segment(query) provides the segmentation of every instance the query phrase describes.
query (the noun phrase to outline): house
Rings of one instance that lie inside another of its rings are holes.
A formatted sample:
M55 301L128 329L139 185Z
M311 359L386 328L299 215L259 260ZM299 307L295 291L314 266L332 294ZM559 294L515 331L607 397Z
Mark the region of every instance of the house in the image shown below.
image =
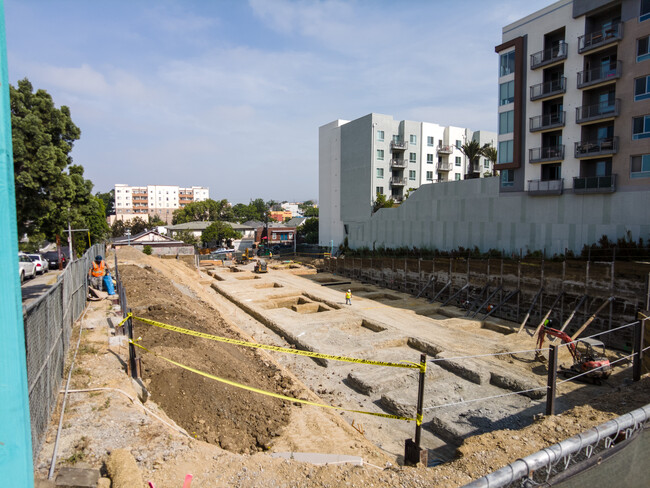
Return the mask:
M112 246L116 249L127 246L133 247L141 251L147 246L151 247L152 255L191 255L195 254L194 246L189 245L182 241L178 241L152 230L147 230L133 236L123 237L117 238L112 241Z

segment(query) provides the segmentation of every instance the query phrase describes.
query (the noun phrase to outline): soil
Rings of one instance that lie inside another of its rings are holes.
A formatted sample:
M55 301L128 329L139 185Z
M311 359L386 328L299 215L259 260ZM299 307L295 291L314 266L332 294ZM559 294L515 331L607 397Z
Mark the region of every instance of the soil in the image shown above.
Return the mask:
M143 378L151 396L143 405L136 398L138 390L125 373L127 346L117 343L105 319L117 315L108 301L92 302L81 323L83 329L70 387L86 391L69 394L58 450L57 466L87 466L103 470L111 451L126 448L133 454L144 480L151 481L159 488L180 486L186 473L194 474L193 487L285 487L460 486L518 459L650 402L650 375L638 383L628 384L556 416L545 417L520 430L501 430L469 438L459 447L454 461L432 468L402 467L349 425L342 416L325 409L301 405L240 390L180 368L159 358L154 353L220 377L290 396L332 403L333 397L322 400L267 353L177 334L135 321L135 335L150 352L141 351ZM155 259L132 249L119 250L120 272L126 286L129 305L135 315L203 332L248 340L252 339L232 324L235 313L244 314L226 307L209 288L210 279L180 261ZM289 459L271 458L271 451L316 452L363 457L363 466L337 465L318 466ZM35 479L44 479L49 468L59 416L56 411L35 465ZM76 340L80 333L78 323L73 331L70 357L75 352ZM108 388L113 390L88 391L97 388ZM266 335L256 340L265 343Z

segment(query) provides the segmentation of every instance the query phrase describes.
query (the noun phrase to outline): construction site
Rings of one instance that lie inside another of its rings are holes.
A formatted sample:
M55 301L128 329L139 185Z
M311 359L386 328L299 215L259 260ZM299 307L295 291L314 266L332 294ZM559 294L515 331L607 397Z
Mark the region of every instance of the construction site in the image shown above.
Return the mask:
M73 330L74 354L66 411L57 408L35 464L37 480L46 478L47 470L83 467L97 470L100 485L111 486L180 486L189 473L195 486L462 486L533 453L650 403L648 363L640 351L648 348L650 335L642 312L647 310L649 263L439 258L433 259L363 258L270 260L246 259L239 263L202 261L198 270L194 262L148 256L132 248L122 248L114 257L125 303L95 300ZM131 325L132 342L123 330Z

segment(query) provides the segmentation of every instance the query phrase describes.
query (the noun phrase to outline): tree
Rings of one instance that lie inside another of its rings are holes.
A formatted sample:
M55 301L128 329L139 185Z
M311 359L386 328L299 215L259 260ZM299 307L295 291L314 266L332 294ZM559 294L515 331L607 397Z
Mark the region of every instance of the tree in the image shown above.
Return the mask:
M114 194L115 190L113 189L108 192L104 193L98 192L94 195L99 198L103 201L106 211L106 215L115 215L114 198Z
M298 236L302 237L303 242L310 244L317 244L319 239L319 222L318 218L308 218L301 226L297 228L297 232Z
M125 234L126 227L123 221L121 220L115 220L112 225L110 229L111 235L113 238L120 237L124 236Z
M187 244L194 245L194 246L198 244L198 240L197 239L192 232L185 230L175 233L174 238L181 241L185 242Z
M148 229L147 228L147 224L141 217L137 217L130 221L130 223L131 235L134 236L143 232Z
M486 145L483 149L483 155L491 162L492 168L492 176L496 176L499 174L495 168L495 164L497 163L498 153L496 147L490 145Z
M377 212L380 208L391 208L395 206L395 202L393 198L387 199L385 195L380 193L377 193L375 202L373 204L373 213Z
M303 216L306 217L316 217L316 219L319 215L319 208L310 206L303 211Z
M231 240L241 238L241 233L236 231L227 223L219 221L215 221L202 232L201 239L204 246L213 246L211 245L220 246L225 240L230 246Z
M488 145L481 147L479 142L475 140L472 140L461 145L460 150L467 158L470 163L467 173L474 173L478 172L479 157L484 154L483 151Z
M229 221L234 219L234 215L233 210L226 198L219 201L209 199L203 201L193 202L180 209L174 210L172 221L173 225L184 223L198 221L217 221L215 220Z
M149 215L148 218L148 224L149 228L151 228L159 226L163 226L167 225L165 221L164 221L156 214L152 215L154 216Z

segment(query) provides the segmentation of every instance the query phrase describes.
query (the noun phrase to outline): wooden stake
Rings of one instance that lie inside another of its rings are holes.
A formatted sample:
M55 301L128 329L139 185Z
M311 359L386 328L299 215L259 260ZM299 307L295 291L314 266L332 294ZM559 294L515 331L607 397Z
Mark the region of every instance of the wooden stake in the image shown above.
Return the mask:
M575 340L590 324L596 318L597 314L605 308L609 303L615 299L615 297L611 296L600 306L578 330L570 339Z

